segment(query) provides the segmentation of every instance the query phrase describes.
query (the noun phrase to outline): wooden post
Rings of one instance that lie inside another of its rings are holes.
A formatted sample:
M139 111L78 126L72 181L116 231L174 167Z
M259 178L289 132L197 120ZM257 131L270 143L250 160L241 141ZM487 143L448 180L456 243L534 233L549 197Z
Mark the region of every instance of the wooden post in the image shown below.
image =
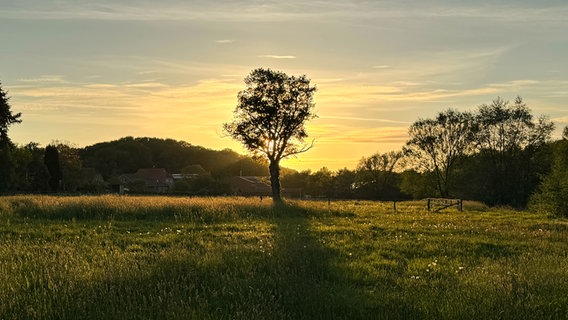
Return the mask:
M429 213L431 210L431 200L429 197L427 200L427 207Z
M397 213L397 202L395 199L394 204L394 212Z
M458 208L459 212L462 212L463 210L463 200L461 199L459 199Z

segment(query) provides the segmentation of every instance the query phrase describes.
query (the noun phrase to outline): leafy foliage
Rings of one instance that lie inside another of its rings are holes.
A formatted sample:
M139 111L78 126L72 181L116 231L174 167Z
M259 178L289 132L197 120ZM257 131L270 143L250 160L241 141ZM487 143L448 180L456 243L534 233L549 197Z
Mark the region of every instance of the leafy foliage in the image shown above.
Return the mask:
M52 145L48 145L45 150L44 163L48 170L50 176L49 180L49 184L51 191L55 192L59 191L60 185L63 177L60 164L59 156L59 152L56 146Z
M0 82L0 178L0 193L8 191L12 188L16 174L15 170L16 164L12 154L14 146L8 136L8 129L13 124L21 122L21 113L13 114L9 103L9 99Z
M8 134L8 130L11 125L16 123L20 123L22 121L20 118L22 113L13 114L9 102L9 98L6 93L2 88L1 82L0 84L0 146L6 145L11 143Z
M403 168L403 159L404 155L402 151L391 151L384 153L376 153L368 157L363 157L359 163L357 169L359 177L357 188L366 189L364 193L376 194L373 196L365 198L375 198L383 200L400 199L401 197L400 191L397 187L395 181L397 177L396 172Z
M549 121L546 117L541 116L535 121L531 111L523 101L521 97L516 98L514 104L511 105L509 101L498 97L489 105L481 105L475 119L480 128L477 133L476 140L480 149L489 153L495 160L497 165L505 165L499 162L508 154L525 149L538 146L543 144L549 139L554 127L553 123Z
M514 103L498 98L488 105L481 105L475 113L463 113L452 110L440 113L435 119L418 120L409 129L410 138L405 148L413 158L415 169L425 175L434 174L439 196L452 196L478 200L493 205L509 205L520 208L525 207L528 199L540 182L540 177L548 172L551 162L547 145L555 125L544 116L535 118L521 98L517 97ZM420 194L419 189L428 190L404 183L406 190L413 194ZM411 178L417 182L415 174L408 174L405 178ZM422 179L425 184L431 179Z
M16 171L18 176L14 189L19 192L28 192L43 193L49 191L49 172L47 167L44 162L45 150L36 143L30 143L24 146L15 148L14 155L17 165Z
M479 152L469 160L474 165L469 169L477 174L477 179L484 179L477 185L484 186L476 191L479 195L478 199L492 205L512 205L516 207L524 207L530 195L535 189L540 181L539 176L545 173L548 168L547 161L543 161L542 156L546 149L546 143L550 138L555 125L544 116L536 119L521 98L517 97L513 104L500 98L495 99L490 105L481 105L475 119L480 129L476 137L476 141ZM467 189L466 185L463 189Z
M309 80L304 76L297 77L289 76L284 73L261 68L252 71L245 79L246 89L238 93L238 104L234 112L235 121L224 125L224 130L253 153L262 155L272 162L304 151L306 147L301 144L307 136L305 122L315 117L313 110L314 106L312 99L316 88L311 86Z
M449 108L447 111L441 112L433 119L421 119L412 124L408 132L410 137L406 144L406 151L414 157L416 166L435 173L439 195L445 197L452 193L450 189L456 163L461 157L473 151L472 145L477 129L473 120L473 114L466 112L460 112Z
M316 117L314 110L313 95L316 89L304 75L298 77L289 76L282 72L260 68L252 71L245 79L246 89L238 93L238 103L235 109L233 122L224 124L224 129L231 137L240 142L255 155L267 159L269 163L273 196L274 201L280 201L280 183L279 178L280 172L279 163L281 159L307 151L311 146L303 145L304 139L308 136L305 126L306 122Z
M564 139L557 142L553 145L554 155L552 168L549 174L545 177L536 193L531 197L530 206L532 210L545 213L555 216L568 218L568 140Z

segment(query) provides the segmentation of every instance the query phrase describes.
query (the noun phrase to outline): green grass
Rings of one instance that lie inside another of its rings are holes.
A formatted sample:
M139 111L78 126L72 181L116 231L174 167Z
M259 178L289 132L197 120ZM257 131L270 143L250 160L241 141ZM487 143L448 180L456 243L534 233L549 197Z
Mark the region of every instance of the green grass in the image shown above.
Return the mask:
M503 209L493 210L476 203L464 203L464 212L448 209L436 214L426 212L425 202L397 203L398 212L394 213L393 204L355 201L331 202L290 201L286 206L274 207L267 200L236 198L186 198L105 196L89 197L13 196L0 198L0 319L564 319L568 319L568 221L534 214Z

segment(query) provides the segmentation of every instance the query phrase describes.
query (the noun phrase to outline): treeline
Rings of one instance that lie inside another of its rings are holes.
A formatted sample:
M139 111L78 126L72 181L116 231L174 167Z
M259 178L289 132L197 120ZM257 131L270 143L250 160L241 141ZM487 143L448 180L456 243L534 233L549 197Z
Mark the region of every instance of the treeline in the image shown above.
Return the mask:
M519 96L513 103L499 98L488 104L481 105L475 112L461 112L450 109L439 113L435 118L418 120L409 129L409 139L404 149L412 161L414 170L420 171L425 185L429 185L432 193L444 197L450 196L478 200L491 205L507 205L519 208L525 207L533 193L537 190L542 178L550 172L555 144L550 140L555 125L544 116L535 117Z
M331 172L325 168L315 173L303 172L283 177L283 186L303 187L309 194L328 197L376 199L380 200L417 199L428 197L447 197L477 200L493 206L497 205L524 208L530 205L533 209L568 217L568 127L564 129L563 138L553 142L551 138L555 124L543 116L535 117L521 98L517 97L513 103L498 97L491 104L483 104L473 112L462 112L451 109L438 113L435 118L418 120L409 127L409 138L402 150L376 154L362 158L357 168L352 171L347 169Z
M108 190L108 184L114 182L120 174L134 173L141 168L164 168L170 173L195 174L199 175L195 189L208 188L210 194L220 194L228 192L226 186L219 190L211 190L212 186L221 186L218 181L230 176L240 175L267 176L268 172L267 166L262 163L228 149L218 151L192 145L186 142L170 139L125 137L114 141L98 143L84 148L77 148L63 142L55 141L44 148L35 143L30 143L24 146L12 146L10 172L6 172L2 191L15 193L74 192L103 192ZM182 191L192 191L186 187Z

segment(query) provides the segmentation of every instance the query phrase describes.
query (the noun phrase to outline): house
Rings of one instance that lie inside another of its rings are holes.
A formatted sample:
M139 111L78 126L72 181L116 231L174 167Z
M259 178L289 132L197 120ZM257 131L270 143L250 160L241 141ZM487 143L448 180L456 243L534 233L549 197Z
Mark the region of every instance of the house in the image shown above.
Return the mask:
M252 176L236 176L231 178L229 182L232 193L236 195L245 196L272 196L272 191L271 186L265 182L266 177Z
M139 169L135 174L123 174L119 176L120 184L124 186L126 191L149 193L165 193L171 190L174 184L174 180L171 174L170 174L163 168L147 168L143 169Z

